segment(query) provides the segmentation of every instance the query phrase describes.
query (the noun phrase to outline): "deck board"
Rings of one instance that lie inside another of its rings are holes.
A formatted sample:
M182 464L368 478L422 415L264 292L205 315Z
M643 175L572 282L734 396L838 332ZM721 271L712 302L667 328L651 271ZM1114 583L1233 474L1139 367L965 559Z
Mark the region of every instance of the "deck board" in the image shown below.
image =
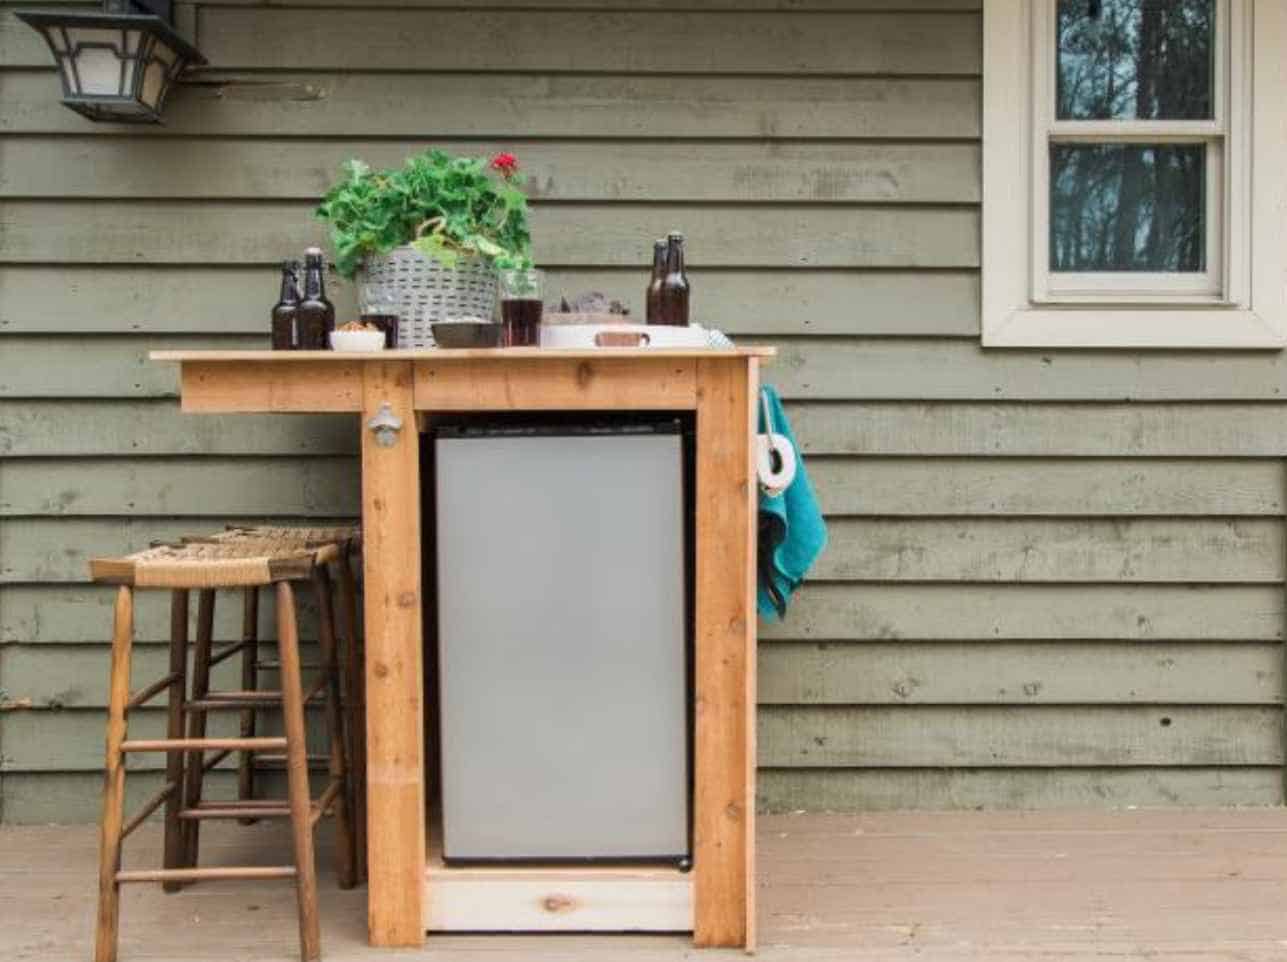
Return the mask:
M916 812L761 817L759 827L761 959L767 962L962 962L987 959L1062 962L1119 958L1256 962L1282 959L1287 941L1287 810L1266 809L922 813ZM151 885L127 888L123 899L121 961L289 960L296 957L293 897L282 882L211 884L170 897ZM0 959L70 960L87 958L93 911L96 830L92 826L0 828ZM334 885L328 844L319 852L324 951L327 962L377 962L381 959L435 958L461 962L572 962L610 958L627 962L729 962L746 957L736 950L693 950L686 936L596 935L518 936L434 935L420 951L373 950L365 947L365 889L342 893ZM237 858L268 862L283 855L287 842L279 826L214 825L203 845L211 864L230 864ZM127 845L127 864L150 864L159 853L159 827L148 825Z

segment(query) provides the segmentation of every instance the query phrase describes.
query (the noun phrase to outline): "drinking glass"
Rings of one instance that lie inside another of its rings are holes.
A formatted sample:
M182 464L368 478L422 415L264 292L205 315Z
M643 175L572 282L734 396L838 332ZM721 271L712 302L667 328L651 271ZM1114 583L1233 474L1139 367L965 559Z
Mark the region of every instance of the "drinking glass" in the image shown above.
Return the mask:
M364 283L359 289L359 309L362 322L374 326L385 334L385 347L390 349L398 347L398 330L401 305L398 299L383 285L372 283Z
M540 327L543 311L543 272L535 269L502 269L499 273L498 285L503 327L504 343L508 346L540 346Z

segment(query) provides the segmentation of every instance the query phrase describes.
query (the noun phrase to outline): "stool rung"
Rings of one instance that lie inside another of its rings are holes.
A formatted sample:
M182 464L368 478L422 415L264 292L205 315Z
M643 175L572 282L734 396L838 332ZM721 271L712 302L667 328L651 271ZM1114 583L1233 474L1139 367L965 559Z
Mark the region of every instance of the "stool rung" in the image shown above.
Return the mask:
M125 741L121 745L121 752L158 752L181 751L193 752L211 749L223 749L244 751L286 749L288 740L284 737L253 737L245 738L158 739Z
M133 832L177 790L178 786L177 782L167 782L165 786L148 800L136 815L131 818L123 827L121 833L122 841Z
M280 670L280 662L276 660L265 660L254 663L257 670L266 670L275 671ZM322 670L323 665L319 663L309 662L302 662L300 666L301 671Z
M202 773L204 774L212 769L232 754L231 749L224 749L214 753L210 758L204 758L204 752L203 754Z
M268 753L266 754L257 754L254 763L257 768L276 768L282 766L286 761L286 755ZM308 755L306 761L309 768L323 768L329 765L329 756L321 755Z
M233 655L245 649L250 646L259 644L257 640L248 639L239 642L231 643L224 647L212 653L208 665L212 667L222 662Z
M262 867L217 867L173 869L125 870L116 872L115 879L120 883L188 881L283 879L294 878L297 874L294 866L266 866Z
M230 690L226 691L214 691L207 693L206 698L215 701L242 701L265 702L281 702L282 692L275 690Z
M282 699L282 692L272 690L260 691L230 690L228 691L209 692L203 699L188 700L183 707L188 712L202 712L237 709L238 710L273 707L280 706ZM326 676L322 676L306 689L301 697L306 704L314 702L322 696L329 680Z
M310 807L310 827L323 817L331 808L345 786L344 778L338 778L331 781L323 792Z
M182 677L175 671L167 675L132 695L126 703L126 711L132 710L144 704L163 692Z
M289 817L290 813L289 805L283 802L272 806L260 805L250 807L238 805L235 801L221 804L202 805L196 808L182 809L177 816L183 820L224 819L254 817L258 818Z

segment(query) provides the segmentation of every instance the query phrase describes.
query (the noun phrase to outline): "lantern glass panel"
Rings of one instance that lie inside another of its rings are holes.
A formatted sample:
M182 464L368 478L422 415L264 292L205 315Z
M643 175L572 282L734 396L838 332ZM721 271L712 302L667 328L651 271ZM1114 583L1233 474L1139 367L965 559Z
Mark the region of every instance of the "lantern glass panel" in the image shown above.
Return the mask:
M129 58L123 63L124 72L122 78L122 93L126 96L130 96L137 87L143 68L143 63L139 58L140 49L145 49L147 45L147 32L139 29L129 29L123 31L125 49Z
M70 44L70 54L74 61L73 81L79 79L79 84L74 84L73 89L82 96L116 96L122 92L122 32L118 30L69 27L67 33Z
M177 58L176 52L166 44L164 40L158 38L153 45L144 73L138 98L151 109L159 111L169 80L172 66Z

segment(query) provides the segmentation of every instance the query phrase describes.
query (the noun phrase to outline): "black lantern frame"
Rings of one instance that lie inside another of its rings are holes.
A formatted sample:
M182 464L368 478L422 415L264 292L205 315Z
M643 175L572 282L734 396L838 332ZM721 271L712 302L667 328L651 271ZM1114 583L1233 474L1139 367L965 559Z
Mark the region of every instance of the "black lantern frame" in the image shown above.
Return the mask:
M175 80L189 64L207 64L206 57L174 31L169 23L171 0L105 0L102 12L51 10L18 10L15 14L43 35L55 59L63 89L63 104L93 121L129 123L160 123L165 99ZM86 90L85 73L86 56L94 56L94 51L109 51L118 67L116 89L110 92Z

